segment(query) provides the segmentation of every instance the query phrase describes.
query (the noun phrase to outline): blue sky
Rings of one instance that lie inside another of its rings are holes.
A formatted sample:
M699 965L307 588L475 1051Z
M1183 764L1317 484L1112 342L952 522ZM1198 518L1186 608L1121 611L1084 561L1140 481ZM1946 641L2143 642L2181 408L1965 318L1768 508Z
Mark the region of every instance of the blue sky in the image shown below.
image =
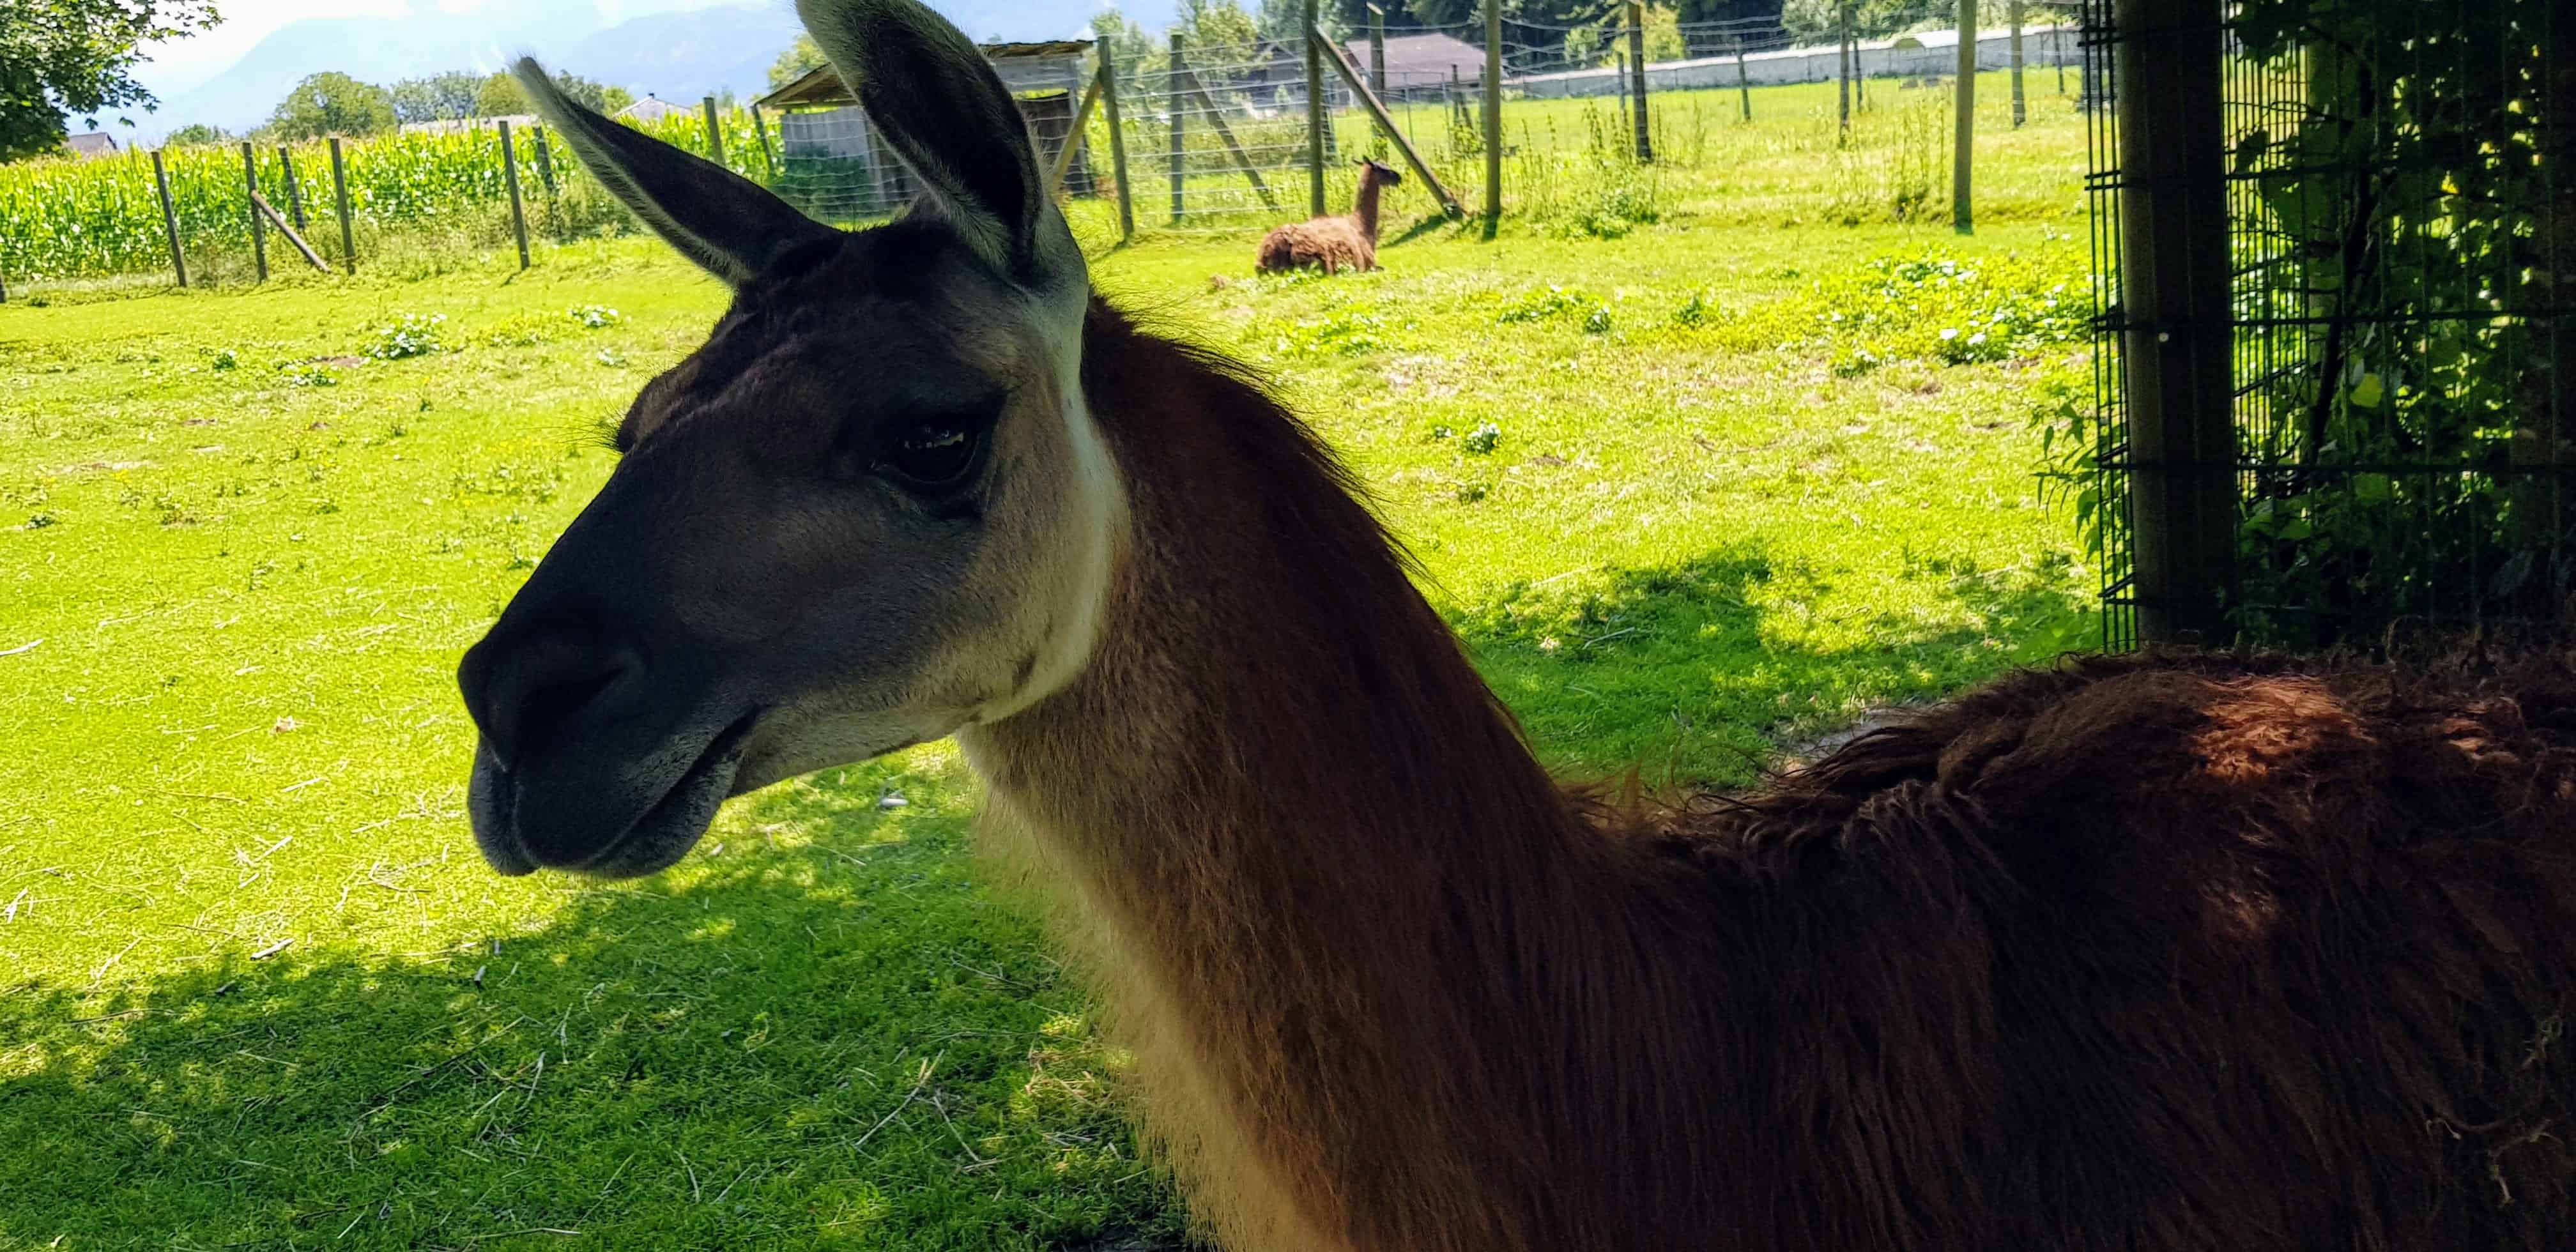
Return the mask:
M165 97L187 90L231 65L264 37L299 19L328 17L400 16L415 11L432 11L464 17L499 6L537 3L566 6L586 3L610 23L653 12L682 11L762 0L217 0L224 22L208 34L149 47L150 62L139 75L146 85ZM1168 0L1130 1L1122 7L1129 11L1168 10ZM940 0L931 0L933 8L948 9ZM789 0L768 0L783 5Z

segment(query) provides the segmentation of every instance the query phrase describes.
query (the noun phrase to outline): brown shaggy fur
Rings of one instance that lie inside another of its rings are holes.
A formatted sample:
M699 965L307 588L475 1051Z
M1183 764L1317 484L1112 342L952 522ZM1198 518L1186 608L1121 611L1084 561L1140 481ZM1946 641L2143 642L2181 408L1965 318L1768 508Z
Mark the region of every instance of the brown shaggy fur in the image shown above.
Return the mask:
M1096 306L1084 385L1131 488L1134 527L1096 659L1074 685L979 741L997 812L1068 898L1122 1038L1137 1050L1144 1113L1202 1214L1237 1249L2026 1250L2567 1248L2576 1086L2565 1029L2576 994L2576 689L2562 667L2525 680L2477 682L2213 657L2091 659L2016 677L1864 739L1751 793L1650 810L1571 797L1542 771L1333 459L1255 385Z
M1375 269L1382 187L1402 183L1399 172L1373 161L1364 160L1353 214L1345 216L1326 216L1275 228L1264 238L1257 253L1256 268L1265 273L1304 267L1319 267L1329 274L1345 269L1364 271Z

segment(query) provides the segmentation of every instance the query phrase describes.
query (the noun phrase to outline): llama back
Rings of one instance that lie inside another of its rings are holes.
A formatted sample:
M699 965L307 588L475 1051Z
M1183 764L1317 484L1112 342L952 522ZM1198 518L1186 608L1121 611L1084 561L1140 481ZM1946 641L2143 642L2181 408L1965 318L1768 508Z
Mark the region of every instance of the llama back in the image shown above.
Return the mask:
M1658 850L1695 863L1770 932L1772 967L1834 971L1829 999L1786 984L1752 1017L1799 1041L1762 1049L1772 1124L1813 1128L1786 1178L1831 1180L1784 1228L1776 1246L2478 1248L2564 1246L2576 1161L2557 1134L2576 1113L2576 1072L2562 1034L2576 991L2576 683L2563 666L2399 685L2388 672L2221 658L2097 658L2015 678L1865 738L1757 792L1667 816Z

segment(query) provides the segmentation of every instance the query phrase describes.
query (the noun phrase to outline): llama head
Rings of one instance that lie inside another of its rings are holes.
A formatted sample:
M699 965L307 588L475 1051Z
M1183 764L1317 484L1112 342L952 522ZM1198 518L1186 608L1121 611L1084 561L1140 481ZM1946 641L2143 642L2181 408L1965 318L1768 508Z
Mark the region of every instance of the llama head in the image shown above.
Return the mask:
M1356 160L1357 164L1363 167L1362 176L1363 181L1387 185L1401 185L1403 178L1401 172L1371 158L1361 157Z
M1088 660L1124 508L1115 468L1083 403L1080 357L1089 290L1084 262L1045 185L1016 105L971 41L912 0L799 0L805 25L927 192L902 221L852 234L818 224L753 183L573 104L529 61L518 78L586 167L660 236L732 288L732 303L701 348L641 390L615 437L623 460L459 668L459 683L480 734L468 805L479 845L495 869L567 868L606 877L652 873L688 852L725 798L799 773L871 757L1018 711L1067 683Z

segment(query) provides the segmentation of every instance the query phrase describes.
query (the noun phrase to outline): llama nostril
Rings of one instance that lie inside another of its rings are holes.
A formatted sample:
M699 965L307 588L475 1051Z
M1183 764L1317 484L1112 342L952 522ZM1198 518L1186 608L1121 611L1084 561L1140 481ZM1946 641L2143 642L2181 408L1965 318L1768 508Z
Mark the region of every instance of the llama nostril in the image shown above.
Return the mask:
M522 701L518 736L521 748L542 748L556 743L564 727L624 674L622 668L559 682L530 691Z
M483 665L485 681L472 702L483 737L503 770L515 770L528 754L559 747L581 715L597 706L614 685L643 667L637 654L623 649L606 651L538 640Z

